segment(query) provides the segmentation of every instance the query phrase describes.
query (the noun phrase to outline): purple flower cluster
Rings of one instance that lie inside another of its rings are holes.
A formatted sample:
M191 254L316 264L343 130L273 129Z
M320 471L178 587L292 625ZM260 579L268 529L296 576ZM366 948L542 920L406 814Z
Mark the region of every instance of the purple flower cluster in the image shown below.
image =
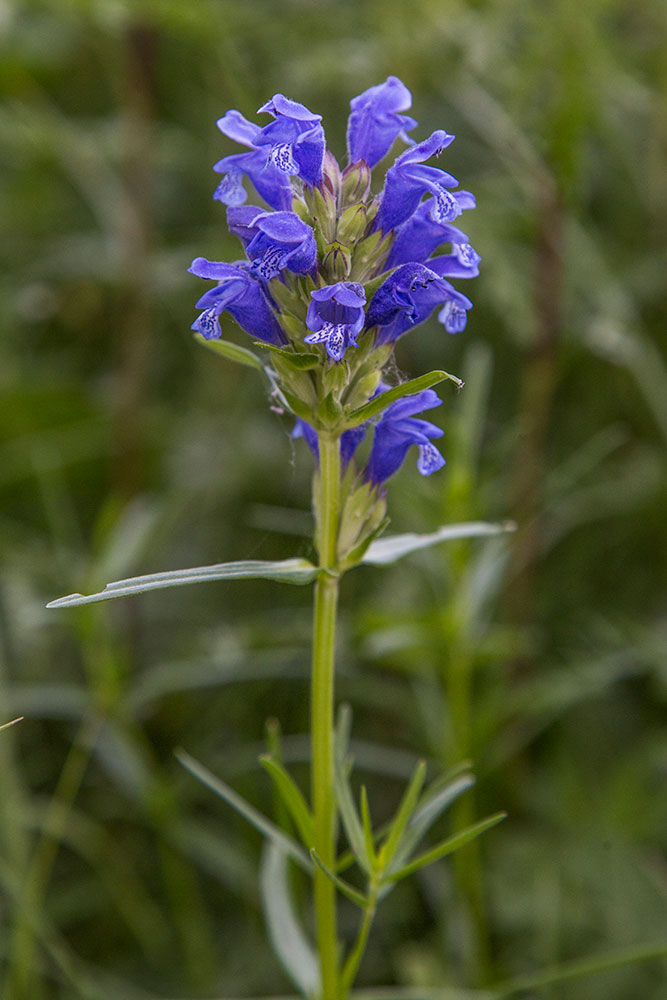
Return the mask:
M222 177L213 197L227 206L228 227L242 245L245 258L229 264L196 257L189 270L195 275L218 282L197 302L201 312L192 328L207 339L221 337L220 315L226 311L254 339L280 348L284 365L292 354L319 358L308 372L303 362L289 381L289 393L303 402L297 409L300 430L316 451L317 404L332 393L341 413L342 455L348 463L368 428L345 429L348 399L359 405L359 386L368 384L367 401L388 388L380 379L392 343L438 311L438 319L450 334L463 331L472 302L448 280L477 276L480 258L454 220L476 204L472 194L458 189L455 177L429 162L451 143L455 137L440 129L418 143L408 136L418 125L408 113L412 95L399 79L391 77L352 99L347 131L348 166L342 171L327 148L320 115L278 93L258 110L272 119L262 126L248 121L237 110L229 110L217 123L223 134L246 148L223 158L213 167ZM383 483L400 467L411 444L419 448L418 470L426 476L445 463L431 440L442 431L415 415L440 403L435 392L428 390L392 402L374 423L372 447L363 477L375 485ZM380 194L371 193L371 171L389 154L397 140L407 146L386 170ZM265 206L247 205L246 178ZM344 365L333 391L331 369ZM310 408L312 423L303 416Z

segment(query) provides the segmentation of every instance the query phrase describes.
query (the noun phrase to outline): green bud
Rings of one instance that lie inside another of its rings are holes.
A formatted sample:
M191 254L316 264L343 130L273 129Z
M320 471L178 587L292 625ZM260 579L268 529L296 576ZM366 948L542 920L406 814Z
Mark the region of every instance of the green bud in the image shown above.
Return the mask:
M361 377L352 388L345 402L353 410L365 404L372 397L380 382L382 374L380 368L369 372Z
M308 371L295 370L294 366L278 355L273 355L272 361L276 372L279 377L282 387L289 395L290 408L301 417L304 410L311 411L317 406L317 394L313 380ZM296 410L294 404L295 399L301 404L301 412Z
M356 204L348 207L343 213L338 222L337 234L339 239L344 241L349 244L358 242L363 236L367 228L368 223L366 206L362 204Z
M349 248L338 241L334 241L325 248L322 264L327 271L327 277L331 283L347 280L349 276L351 264L351 254Z
M366 161L361 160L349 166L343 171L341 189L341 203L344 208L356 202L366 201L370 192L371 178L371 171Z
M323 164L323 186L326 186L336 202L338 201L341 185L341 173L340 168L336 159L328 149L325 153Z

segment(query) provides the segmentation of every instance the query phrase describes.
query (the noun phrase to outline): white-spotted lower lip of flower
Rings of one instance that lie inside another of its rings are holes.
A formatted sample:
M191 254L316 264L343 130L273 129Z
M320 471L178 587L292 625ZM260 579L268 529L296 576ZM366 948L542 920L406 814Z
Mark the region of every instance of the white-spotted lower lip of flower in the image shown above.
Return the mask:
M293 156L293 144L287 142L274 145L270 151L270 161L284 173L292 175L298 174L299 170Z
M438 319L445 327L448 333L457 333L462 332L466 325L467 321L467 315L466 310L451 300L445 303L438 315Z
M440 188L435 195L432 210L432 217L434 221L443 224L451 221L460 215L462 211L456 200L450 192L443 188Z
M285 250L279 247L269 247L263 255L252 261L252 269L261 277L267 281L279 274L281 269L285 266L285 259L288 255Z
M463 266L472 268L477 266L481 262L481 257L469 243L453 243L453 249L459 261Z
M334 360L338 362L343 358L347 346L358 346L348 326L344 324L325 323L320 331L309 334L304 338L304 342L309 344L324 343L328 354Z

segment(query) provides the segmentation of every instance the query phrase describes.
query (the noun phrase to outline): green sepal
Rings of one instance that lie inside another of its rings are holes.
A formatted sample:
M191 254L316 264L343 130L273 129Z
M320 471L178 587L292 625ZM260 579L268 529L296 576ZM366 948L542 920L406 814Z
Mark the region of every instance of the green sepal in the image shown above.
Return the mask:
M314 842L314 835L313 818L303 795L291 776L279 761L267 754L260 756L259 761L262 767L269 773L280 796L295 824L305 846L309 849Z
M338 545L338 557L341 568L348 569L358 564L373 540L387 526L386 513L386 499L370 483L363 483L354 488L350 486L343 502L341 512Z
M208 340L198 333L194 333L194 341L221 356L227 359L262 372L263 368L261 360L251 351L235 343L220 339Z
M383 264L386 259L394 239L394 232L383 235L381 230L377 230L356 245L353 257L353 263L351 275L352 279L363 283L371 266L374 272L381 270Z
M349 276L351 267L351 253L349 247L343 243L336 240L328 244L324 249L322 264L324 270L330 283L334 283L347 280Z
M345 402L353 411L366 404L371 398L376 391L382 378L382 372L379 366L364 374L356 380L349 393Z
M364 895L342 879L328 868L319 856L314 848L311 848L310 854L313 860L327 876L330 880L339 890L343 894L363 910L367 908L369 900Z
M281 388L281 396L288 409L296 416L310 423L313 421L313 413L311 408L298 397L284 388Z
M262 342L255 342L257 346L267 349L275 356L280 358L286 365L296 371L306 371L316 368L320 363L320 356L315 353L301 353L274 345Z
M390 518L384 516L373 530L368 527L369 533L352 549L348 553L340 565L341 570L347 570L359 565L363 560L365 554L372 543L386 530L390 523Z
M346 417L345 424L346 429L358 426L373 417L381 413L390 405L397 400L405 396L414 395L445 380L453 380L460 389L464 383L457 377L441 370L435 370L401 384L381 394L363 406L355 410Z
M364 160L359 160L355 163L350 165L343 171L341 179L341 202L344 207L359 202L365 202L370 192L371 180L371 169Z
M286 315L295 317L304 322L307 307L300 295L289 285L280 280L271 281L270 290L271 296L275 301L279 307L282 321Z
M363 204L355 204L349 206L340 217L338 222L337 235L339 239L347 243L355 244L362 238L366 230L368 223L366 209Z
M335 398L333 392L328 392L317 408L317 415L326 426L333 427L337 425L342 415L342 407Z
M435 847L419 856L395 871L387 873L383 878L383 883L391 883L403 879L418 870L442 858L460 848L487 830L498 824L508 815L504 812L500 812L469 826L443 841Z

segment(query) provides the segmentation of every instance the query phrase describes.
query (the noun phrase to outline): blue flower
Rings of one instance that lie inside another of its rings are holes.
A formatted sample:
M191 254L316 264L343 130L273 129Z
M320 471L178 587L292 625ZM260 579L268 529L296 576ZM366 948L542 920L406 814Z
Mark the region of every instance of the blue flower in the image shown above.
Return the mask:
M417 467L421 475L430 475L445 465L445 460L430 439L442 437L444 431L426 420L416 419L414 415L441 404L441 400L431 388L414 395L405 397L388 406L375 426L373 442L364 478L376 486L386 482L401 466L412 444L418 445L419 453ZM384 392L389 387L383 385Z
M199 277L218 280L218 286L210 289L197 301L196 308L204 310L191 327L207 339L218 339L221 335L219 316L224 311L228 311L246 333L255 339L279 345L286 344L286 339L271 308L269 301L260 281L254 276L246 262L232 264L210 261L198 256L187 270Z
M419 206L409 219L401 226L396 235L386 265L387 269L409 262L424 262L444 243L467 245L469 251L455 251L462 265L470 269L479 263L480 258L475 254L476 259L473 265L467 235L455 226L437 219L437 208L435 198L430 198ZM461 191L450 194L461 211L475 206L475 199L469 192ZM477 276L469 271L461 276L471 277Z
M409 116L399 113L410 109L412 102L411 93L397 77L390 76L384 83L370 88L351 100L350 105L352 110L348 120L347 141L349 160L351 164L363 159L372 169L388 152L398 136L407 142L412 142L405 133L416 127L417 122Z
M285 269L298 274L306 274L314 269L317 259L317 252L314 234L311 228L292 212L266 212L253 206L241 206L228 208L227 217L229 230L240 238L244 245L253 271L265 280L269 280Z
M214 165L213 170L224 175L213 196L217 200L229 206L240 206L246 201L247 195L243 185L243 175L248 176L260 196L275 210L288 210L292 205L292 192L289 177L267 158L267 150L256 146L256 141L261 137L262 129L257 125L249 122L237 110L230 110L217 121L217 126L226 136L242 144L250 147L250 151L226 156Z
M428 192L434 195L433 217L439 222L450 222L460 214L462 209L448 189L457 185L458 181L440 168L424 165L424 161L441 152L455 137L442 130L437 130L427 139L402 153L387 172L376 224L383 232L395 230L415 212L424 194Z
M272 164L285 174L298 176L310 186L319 185L322 179L322 167L325 151L325 138L320 116L311 112L303 105L298 102L292 101L280 94L276 94L271 100L258 109L258 113L269 113L274 116L275 120L260 130L259 136L255 139L254 144L261 147L268 147L268 156Z
M398 267L379 288L371 301L367 314L367 327L380 326L376 344L391 343L407 331L425 321L438 305L447 306L447 312L444 307L440 317L448 332L457 332L465 326L466 312L473 304L438 273L439 268L446 269L449 263L449 257L431 258L426 266L417 262L406 263Z
M304 338L306 343L324 343L328 354L336 362L341 361L348 346L357 346L356 337L364 327L366 295L362 285L355 282L343 281L312 291L306 318L306 326L313 332Z

